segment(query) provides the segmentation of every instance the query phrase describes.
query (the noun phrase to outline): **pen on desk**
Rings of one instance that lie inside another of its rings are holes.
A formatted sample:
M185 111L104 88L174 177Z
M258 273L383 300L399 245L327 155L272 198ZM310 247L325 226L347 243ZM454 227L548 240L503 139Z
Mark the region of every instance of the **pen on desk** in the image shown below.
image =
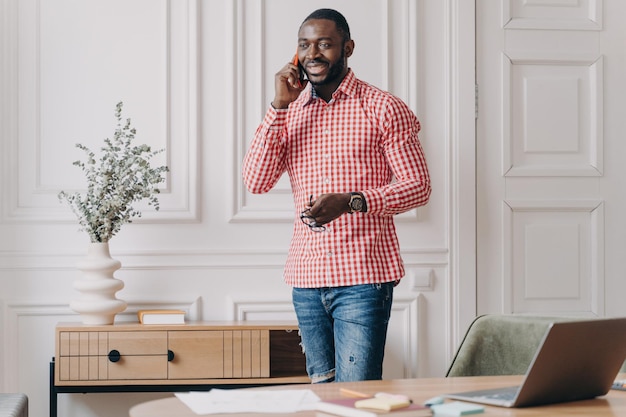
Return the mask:
M367 394L353 390L346 388L340 388L340 393L343 395L347 397L356 398L369 398L372 396Z

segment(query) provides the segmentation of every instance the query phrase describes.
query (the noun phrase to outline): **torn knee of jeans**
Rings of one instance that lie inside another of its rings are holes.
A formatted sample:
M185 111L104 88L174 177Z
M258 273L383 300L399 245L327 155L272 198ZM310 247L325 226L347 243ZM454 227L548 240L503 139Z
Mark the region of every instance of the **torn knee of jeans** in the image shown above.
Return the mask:
M322 383L333 382L335 378L335 370L333 369L323 374L312 375L311 378L311 382L314 383Z

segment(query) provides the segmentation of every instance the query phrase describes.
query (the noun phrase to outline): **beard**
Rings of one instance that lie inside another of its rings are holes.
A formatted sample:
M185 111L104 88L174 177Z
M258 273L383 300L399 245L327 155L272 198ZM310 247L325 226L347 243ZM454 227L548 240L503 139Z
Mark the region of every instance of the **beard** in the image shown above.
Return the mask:
M345 62L345 52L342 47L341 57L335 62L333 64L326 61L322 62L329 64L329 71L325 78L317 81L313 81L309 75L310 74L306 74L309 81L313 86L321 86L332 83L336 81L341 78L346 67Z

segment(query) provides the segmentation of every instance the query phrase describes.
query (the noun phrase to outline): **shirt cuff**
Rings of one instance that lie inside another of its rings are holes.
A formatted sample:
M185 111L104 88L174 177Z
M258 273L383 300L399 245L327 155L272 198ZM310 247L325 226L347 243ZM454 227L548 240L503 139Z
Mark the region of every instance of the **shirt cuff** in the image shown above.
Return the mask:
M288 109L277 109L273 107L270 102L270 106L267 111L263 121L263 124L266 129L276 130L277 129L282 129L286 121Z

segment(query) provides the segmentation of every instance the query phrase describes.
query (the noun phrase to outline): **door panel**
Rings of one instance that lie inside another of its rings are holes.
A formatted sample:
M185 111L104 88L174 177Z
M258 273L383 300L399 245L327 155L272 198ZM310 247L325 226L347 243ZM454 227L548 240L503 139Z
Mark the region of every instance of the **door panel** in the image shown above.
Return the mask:
M620 137L624 128L620 118L606 117L624 105L624 83L617 69L623 62L623 46L614 39L624 39L626 32L614 16L623 16L626 11L626 2L594 0L567 1L477 0L477 76L478 92L477 150L477 309L479 314L488 312L573 314L585 316L603 316L609 314L626 314L622 303L607 304L607 298L613 298L606 288L625 289L621 277L605 274L624 262L615 250L624 246L620 231L626 226L619 211L606 212L610 205L624 203L620 186L624 163L605 149L624 150Z

